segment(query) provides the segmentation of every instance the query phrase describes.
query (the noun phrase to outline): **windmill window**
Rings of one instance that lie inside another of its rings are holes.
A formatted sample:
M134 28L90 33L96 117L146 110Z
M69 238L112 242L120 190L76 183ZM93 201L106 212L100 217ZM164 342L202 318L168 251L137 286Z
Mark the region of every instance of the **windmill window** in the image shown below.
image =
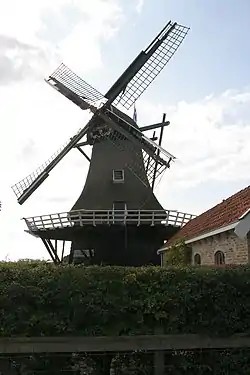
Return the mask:
M196 253L194 256L194 264L197 265L201 265L201 258L200 254Z
M120 169L122 170L113 170L113 182L116 183L123 183L124 181L124 170Z
M223 252L221 251L217 251L214 255L214 260L216 265L224 265L225 263L225 256Z

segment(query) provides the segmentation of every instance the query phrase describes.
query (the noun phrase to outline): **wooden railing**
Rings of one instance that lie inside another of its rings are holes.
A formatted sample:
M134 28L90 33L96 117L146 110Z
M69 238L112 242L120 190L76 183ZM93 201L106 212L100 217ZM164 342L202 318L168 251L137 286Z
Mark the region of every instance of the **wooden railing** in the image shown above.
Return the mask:
M140 226L138 225L147 224L152 226L161 224L164 225L171 225L181 227L186 224L189 220L193 219L195 215L169 210L158 210L153 211L147 210L114 210L100 210L96 211L90 210L77 210L75 211L65 212L24 218L29 231L33 232L78 226L93 225L93 226L105 224L110 225L118 224L123 225L130 224Z
M85 352L117 352L140 351L192 350L199 349L218 349L250 347L250 337L243 334L238 334L226 337L207 336L196 334L182 334L164 335L159 335L118 336L82 337L72 337L68 336L64 337L4 337L0 338L0 354L33 353L62 353Z
M182 363L175 362L169 363L165 361L165 354L170 351L179 352L191 351L194 353L198 350L200 354L203 350L225 351L226 355L230 355L228 350L242 349L246 349L250 348L250 338L244 334L239 334L226 337L216 337L193 334L176 334L172 335L154 334L156 335L89 337L5 337L0 338L0 373L12 375L22 372L15 371L22 368L22 363L26 364L26 369L30 367L27 358L31 361L31 368L34 374L39 372L39 357L34 357L34 354L39 354L41 359L57 358L57 373L64 373L64 371L74 373L75 367L73 364L65 369L62 360L63 356L71 357L76 359L77 369L81 368L85 370L91 365L87 360L89 354L92 359L92 366L95 362L95 357L99 358L104 357L109 360L109 368L107 368L105 373L110 374L113 369L114 371L112 358L119 358L120 353L127 357L136 353L153 354L152 362L147 364L147 368L155 375L165 375L170 373L180 373L180 369L187 370L186 362ZM192 363L192 370L208 369L208 365L200 361ZM134 363L134 370L138 369L138 365L142 364L143 357L138 357L136 363ZM51 369L44 370L44 374L52 374ZM36 372L34 358L38 358L38 362L36 364L38 372ZM233 370L232 374L238 373ZM213 369L209 366L210 371Z

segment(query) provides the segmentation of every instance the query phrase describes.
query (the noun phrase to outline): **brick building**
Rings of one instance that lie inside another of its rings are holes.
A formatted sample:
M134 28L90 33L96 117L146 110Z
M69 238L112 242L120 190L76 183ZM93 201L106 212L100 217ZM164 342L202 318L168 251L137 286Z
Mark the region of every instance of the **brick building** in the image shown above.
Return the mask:
M174 244L178 239L183 238L186 245L190 246L192 250L192 264L210 265L233 264L243 264L250 263L250 185L204 213L191 220L172 237L169 241L165 243L164 247L158 250L158 253L161 257L161 264L164 265L164 255L170 246Z

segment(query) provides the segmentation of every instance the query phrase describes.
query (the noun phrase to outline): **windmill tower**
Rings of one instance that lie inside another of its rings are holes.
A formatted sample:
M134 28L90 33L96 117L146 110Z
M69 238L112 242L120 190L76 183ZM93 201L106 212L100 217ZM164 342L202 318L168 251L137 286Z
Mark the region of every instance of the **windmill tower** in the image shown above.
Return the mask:
M175 157L161 147L164 127L170 123L164 117L162 123L139 127L134 120L117 108L118 103L126 109L130 108L160 72L174 54L190 29L170 21L149 45L146 50L141 52L107 92L104 96L84 81L63 64L45 81L83 110L88 109L94 114L88 123L61 149L51 158L33 173L12 187L21 205L43 182L56 165L63 159L70 150L77 148L90 162L89 169L85 185L79 197L69 212L25 218L29 233L41 238L54 262L59 264L64 257L64 248L66 240L72 244L68 259L71 264L77 256L83 257L86 263L93 264L127 265L136 266L147 264L159 264L159 259L156 254L157 249L182 225L193 216L164 210L152 192L157 178L168 168ZM152 140L146 136L145 131L160 128L159 144L155 143L155 136ZM90 159L83 149L85 145L93 145ZM63 245L59 256L59 243Z

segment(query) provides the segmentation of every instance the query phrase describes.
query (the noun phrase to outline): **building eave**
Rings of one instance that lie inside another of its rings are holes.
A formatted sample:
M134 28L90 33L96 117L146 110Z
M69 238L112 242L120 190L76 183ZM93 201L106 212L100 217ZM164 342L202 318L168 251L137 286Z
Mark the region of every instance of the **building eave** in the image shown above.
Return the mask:
M241 239L244 239L250 231L250 209L248 209L238 220L226 226L221 227L209 232L200 235L187 240L185 240L185 244L190 244L206 238L234 229L235 234ZM167 245L167 243L166 242L166 246L164 246L157 251L158 256L159 255L165 251L173 245Z
M241 220L245 218L249 213L250 215L250 208L246 210L239 218L239 220Z
M185 242L186 244L190 244L191 243L196 242L203 239L208 238L215 235L228 231L234 229L237 225L239 221L237 219L237 221L230 224L226 226L221 227L209 232L202 234L199 236L193 238L186 241Z
M239 220L236 221L226 226L221 227L214 230L200 235L187 240L185 240L185 244L190 244L206 238L228 231L236 228L236 227L239 222ZM173 245L169 245L169 246L165 246L159 249L157 252L158 255L165 251L170 247ZM167 245L167 243L165 244Z

